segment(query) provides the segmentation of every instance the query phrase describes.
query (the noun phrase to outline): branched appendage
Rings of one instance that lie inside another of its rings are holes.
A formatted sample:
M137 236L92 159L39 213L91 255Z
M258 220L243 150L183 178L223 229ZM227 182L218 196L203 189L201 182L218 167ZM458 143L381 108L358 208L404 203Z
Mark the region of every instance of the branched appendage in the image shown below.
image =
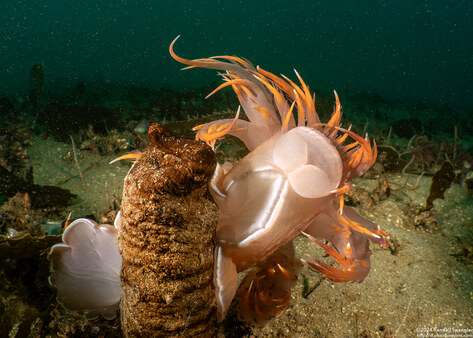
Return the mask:
M313 261L302 259L300 260L325 277L334 282L340 283L347 282L362 282L368 274L370 266L369 260L370 252L367 245L356 248L355 240L359 240L360 235L355 236L358 238L353 238L352 230L358 231L361 230L366 235L370 237L384 248L389 246L387 240L382 236L387 235L379 226L377 231L372 232L364 228L359 224L347 218L341 216L336 220L342 223L351 222L349 226L342 224L344 228L337 229L339 235L337 247L328 245L308 234L304 233L310 240L321 247L325 251L327 255L333 258L335 263L339 265L338 267L332 265L321 261L309 254L305 255ZM379 232L379 236L374 232ZM353 227L353 223L357 225Z
M350 231L353 230L358 232L367 236L374 242L380 245L384 249L388 247L389 245L388 241L384 238L388 236L388 235L382 228L377 225L377 228L374 232L368 229L358 222L355 221L346 216L335 213L333 216L336 221L340 224L346 229Z
M296 284L298 272L301 265L295 257L294 248L292 242L274 254L265 262L255 270L248 272L240 284L238 293L239 305L239 319L256 326L263 327L270 320L283 314L290 304L291 296L291 288Z
M369 260L371 253L369 249L369 241L379 245L382 249L389 247L388 234L376 224L365 219L359 215L349 207L344 207L342 213L337 212L339 206L334 198L333 208L329 208L309 225L303 234L325 251L327 255L333 258L337 266L323 262L307 253L307 257L311 260L301 259L313 269L319 272L327 278L335 282L344 282L353 281L362 282L369 272ZM323 239L330 243L325 243L315 237Z
M349 182L345 182L341 187L335 190L331 191L331 193L335 193L337 196L339 204L339 214L341 214L343 213L344 203L344 194L346 194L350 192L352 187L351 188L351 184Z
M240 107L239 105L235 118L232 120L220 120L213 124L203 124L196 126L191 130L197 131L196 136L196 140L201 140L205 142L214 150L216 141L224 136L234 129L235 126L240 114Z
M375 162L377 157L377 148L375 140L372 147L367 134L364 139L351 131L351 126L347 129L343 129L337 125L340 121L340 104L337 95L336 97L337 107L331 119L328 123L316 123L313 127L325 127L321 130L332 142L339 152L344 166L343 167L342 180L339 187L331 192L337 195L339 206L339 214L342 215L344 204L344 194L351 192L351 185L349 181L354 177L358 177L365 173ZM346 145L343 144L349 135L356 141ZM342 136L337 135L338 131L343 132Z

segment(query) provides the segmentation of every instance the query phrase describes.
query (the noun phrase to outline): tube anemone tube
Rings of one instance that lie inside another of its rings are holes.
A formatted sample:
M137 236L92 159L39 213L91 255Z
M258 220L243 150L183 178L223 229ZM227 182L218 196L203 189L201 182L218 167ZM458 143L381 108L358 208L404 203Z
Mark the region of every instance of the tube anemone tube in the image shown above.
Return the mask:
M122 206L122 218L118 237L120 252L123 258L121 273L122 294L120 307L123 333L129 337L162 336L201 336L210 337L215 335L216 311L214 289L212 280L213 270L213 253L218 212L208 193L208 182L216 167L216 159L212 149L203 142L180 139L158 124L151 124L148 130L150 146L133 165L125 179Z

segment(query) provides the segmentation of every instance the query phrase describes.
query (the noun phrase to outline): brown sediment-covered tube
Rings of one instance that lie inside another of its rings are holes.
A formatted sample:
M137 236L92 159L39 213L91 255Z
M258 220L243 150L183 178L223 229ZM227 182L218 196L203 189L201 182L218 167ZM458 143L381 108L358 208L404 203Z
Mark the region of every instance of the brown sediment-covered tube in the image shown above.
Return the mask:
M151 124L148 130L150 146L133 166L125 179L122 206L122 219L119 234L119 249L123 258L121 274L122 293L120 306L123 334L130 337L169 336L198 336L211 337L215 335L216 317L215 299L212 280L213 268L213 252L218 214L216 205L210 200L207 184L216 167L216 159L213 151L205 143L177 138L160 124Z

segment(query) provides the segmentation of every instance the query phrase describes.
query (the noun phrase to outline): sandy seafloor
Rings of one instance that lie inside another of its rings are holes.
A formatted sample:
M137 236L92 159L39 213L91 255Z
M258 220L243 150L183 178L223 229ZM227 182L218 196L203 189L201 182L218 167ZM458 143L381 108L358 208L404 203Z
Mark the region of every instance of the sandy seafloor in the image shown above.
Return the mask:
M408 179L407 185L401 190L394 189L389 197L384 197L370 209L354 208L362 215L379 224L387 231L398 248L396 256L388 249L384 250L372 244L371 270L364 283L334 283L324 278L304 265L294 290L292 303L286 312L263 328L249 328L236 324L234 315L219 326L218 335L222 337L252 336L266 337L412 337L424 334L446 333L454 334L456 330L468 330L473 336L473 265L453 255L464 248L464 243L471 242L473 223L473 199L466 190L456 184L446 191L444 200L436 200L432 215L437 223L438 230L432 233L414 229L410 224L412 218L411 211L424 205L432 178L425 176L420 179L418 189L412 189L418 176L407 174L388 174L387 179L391 186L401 185ZM51 140L35 139L28 151L33 163L36 184L61 186L78 195L76 203L71 206L72 219L107 209L105 182L111 199L119 199L125 177L131 164L124 161L113 164L108 164L116 155L105 156L79 151L80 164L84 172L84 183L80 180L73 162L68 164L62 159L72 146ZM300 237L295 240L297 255L302 258L306 252L318 257L323 255L322 249L305 238ZM379 177L357 179L353 185L372 192L378 185Z

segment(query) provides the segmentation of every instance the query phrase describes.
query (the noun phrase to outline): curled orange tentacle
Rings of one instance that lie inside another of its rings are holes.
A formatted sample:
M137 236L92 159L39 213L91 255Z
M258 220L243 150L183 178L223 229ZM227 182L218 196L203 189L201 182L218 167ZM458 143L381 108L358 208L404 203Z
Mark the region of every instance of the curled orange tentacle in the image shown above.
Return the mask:
M132 152L134 153L129 153L121 156L111 161L109 164L115 163L115 162L126 159L133 160L138 160L142 155L142 153L140 152Z

